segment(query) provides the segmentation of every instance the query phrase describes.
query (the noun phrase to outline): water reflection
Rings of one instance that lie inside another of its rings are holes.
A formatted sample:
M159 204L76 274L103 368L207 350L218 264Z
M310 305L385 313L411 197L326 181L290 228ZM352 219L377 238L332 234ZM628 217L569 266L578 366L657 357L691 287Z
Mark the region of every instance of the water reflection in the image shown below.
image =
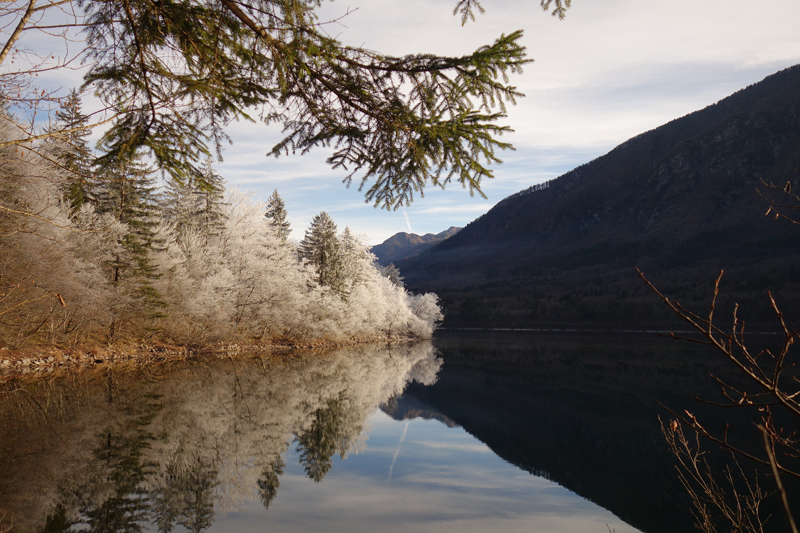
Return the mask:
M283 456L294 440L305 475L319 483L331 469L333 456L343 457L359 448L364 424L377 405L400 393L410 380L432 384L441 365L430 342L407 346L358 348L286 360L278 364L271 360L207 361L191 365L169 365L146 372L87 372L49 381L9 384L2 397L0 465L0 499L6 524L13 523L17 531L114 531L137 532L152 529L166 533L181 528L195 532L208 530L218 513L238 510L257 493L265 509L275 500L286 465Z
M719 388L712 375L737 384L742 376L704 346L646 335L596 336L502 332L460 332L442 332L436 344L446 362L436 384L428 388L411 385L392 409L385 408L394 418L401 419L409 412L429 411L427 416L449 419L489 446L493 452L519 468L555 482L613 512L629 524L648 533L662 533L693 530L694 519L689 498L677 478L674 459L667 448L656 417L669 415L658 401L678 412L688 409L700 418L706 427L720 434L725 427L732 443L754 442L752 421L741 417L738 411L719 408L695 401L696 397L720 401ZM773 515L768 526L783 531L783 512L775 499L762 507L765 515ZM718 473L727 455L709 442L704 444L707 460ZM772 489L769 477L763 484Z
M692 530L692 514L657 426L657 399L677 409L687 407L718 427L727 419L697 405L692 396L710 391L709 372L723 377L725 371L697 349L651 337L591 338L506 333L442 332L435 344L362 348L274 359L201 360L140 370L95 370L43 381L8 384L0 397L0 509L20 532L264 531L426 531L522 531L551 532L606 531L606 522L619 533L641 530L650 533Z

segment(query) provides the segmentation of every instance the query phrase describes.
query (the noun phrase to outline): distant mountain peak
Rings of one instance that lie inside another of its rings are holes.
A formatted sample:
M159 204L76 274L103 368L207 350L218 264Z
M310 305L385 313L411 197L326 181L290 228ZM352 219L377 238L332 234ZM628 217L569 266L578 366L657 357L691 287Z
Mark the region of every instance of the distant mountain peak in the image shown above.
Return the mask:
M371 251L378 259L379 264L386 265L418 254L447 239L463 228L452 226L446 230L437 234L429 233L421 236L413 233L399 232L380 244L372 247Z

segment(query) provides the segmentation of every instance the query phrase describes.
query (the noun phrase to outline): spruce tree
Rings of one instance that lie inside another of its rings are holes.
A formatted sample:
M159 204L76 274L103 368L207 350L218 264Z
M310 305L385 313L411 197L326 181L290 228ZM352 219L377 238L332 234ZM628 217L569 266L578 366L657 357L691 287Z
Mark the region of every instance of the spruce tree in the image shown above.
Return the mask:
M159 274L151 258L152 253L158 244L154 230L161 212L157 200L154 170L146 165L138 157L123 166L103 169L102 173L95 173L97 195L96 208L99 213L110 213L121 222L127 224L128 230L119 243L123 250L109 263L110 271L110 281L140 305L144 306L146 318L158 318L164 316L160 309L166 306L161 296L153 286L152 281L158 278ZM111 338L115 335L115 320L111 326Z
M164 220L174 225L175 231L178 235L182 234L193 225L193 216L197 209L192 188L190 183L182 183L173 178L169 178L160 193L159 198L159 202L161 209L161 213Z
M311 224L299 246L299 254L302 259L315 267L317 274L317 281L319 285L328 287L338 293L343 293L342 259L341 244L337 235L337 226L327 212L322 212L314 217Z
M91 197L89 181L92 172L91 168L93 157L87 138L90 134L89 118L81 112L81 94L74 88L61 104L60 108L56 113L56 124L53 130L59 134L50 141L59 163L66 171L67 178L64 188L64 197L74 213Z
M392 282L396 286L400 288L405 288L404 282L404 278L400 274L399 270L392 262L388 266L378 266L378 269L381 274Z
M268 200L267 209L265 215L270 225L278 236L283 242L287 242L291 233L290 224L287 220L287 213L284 202L276 189Z

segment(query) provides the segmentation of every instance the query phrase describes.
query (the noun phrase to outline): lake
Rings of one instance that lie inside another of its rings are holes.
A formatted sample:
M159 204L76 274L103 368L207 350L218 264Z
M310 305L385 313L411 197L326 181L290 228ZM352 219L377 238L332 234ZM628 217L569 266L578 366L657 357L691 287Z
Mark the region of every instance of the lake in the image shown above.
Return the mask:
M725 376L727 366L704 347L644 334L440 331L434 341L405 345L360 346L326 353L286 354L276 357L211 357L155 365L145 370L125 367L96 367L39 380L5 383L0 406L0 510L5 513L4 523L21 532L90 531L360 531L645 532L690 531L693 522L688 497L679 483L657 419L670 416L656 401L676 410L690 409L714 427L722 427L731 413L695 402L694 395L716 396L716 388L708 373ZM746 435L753 429L745 424L731 435Z

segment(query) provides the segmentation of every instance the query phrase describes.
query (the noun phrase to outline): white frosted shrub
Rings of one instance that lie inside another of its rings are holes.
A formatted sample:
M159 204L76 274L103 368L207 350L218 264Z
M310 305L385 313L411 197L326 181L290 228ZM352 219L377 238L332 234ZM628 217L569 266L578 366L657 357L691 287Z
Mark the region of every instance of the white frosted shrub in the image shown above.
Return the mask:
M408 304L413 314L421 320L424 325L423 329L419 330L416 334L425 337L430 336L443 319L444 316L438 304L438 296L432 292L419 295L408 295Z

